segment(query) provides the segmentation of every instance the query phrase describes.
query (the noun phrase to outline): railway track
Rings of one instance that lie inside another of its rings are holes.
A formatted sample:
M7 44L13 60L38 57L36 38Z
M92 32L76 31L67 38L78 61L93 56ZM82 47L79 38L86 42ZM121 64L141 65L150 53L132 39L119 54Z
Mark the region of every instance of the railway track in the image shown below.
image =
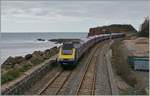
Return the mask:
M63 87L64 85L68 80L72 72L73 71L67 72L63 70L62 70L58 72L57 73L44 87L43 87L38 94L39 95L43 95L47 94L51 95L49 94L53 95L56 94L54 95L58 95L60 91ZM92 60L93 56L98 49L99 48L97 45L96 47L90 56L88 63L86 64L87 66L86 65L86 70L89 69L89 66L93 59ZM95 84L95 82L93 82L92 87L93 91L92 89L92 94L94 94ZM92 78L90 79L96 80L94 79L95 77L95 73L94 73ZM81 85L78 85L80 86L79 89L80 91ZM95 66L96 69L96 64L94 64ZM64 80L60 79L63 78L64 78Z
M97 71L96 66L96 59L98 58L96 58L98 54L100 49L98 48L100 48L99 44L97 45L96 46L93 52L90 56L90 59L89 57L86 63L86 67L83 73L79 82L79 85L78 86L75 94L78 95L94 95L95 91L96 77L96 69Z
M63 69L61 70L55 74L55 76L48 82L46 84L38 93L38 95L48 95L46 94L50 95L54 95L53 94L57 95L61 89L61 87L62 89L65 83L66 81L67 83L67 81L70 76L72 72L72 71L67 70L69 71L64 71Z
M39 81L34 88L36 89L33 89L31 88L33 92L30 93L26 92L30 95L32 94L45 95L104 95L108 94L108 95L112 94L111 90L112 91L111 81L109 77L110 74L109 74L106 62L106 57L105 55L107 50L106 50L108 46L107 47L109 41L106 41L96 45L97 46L93 47L91 51L88 52L91 54L85 54L88 56L85 56L74 70L63 70L62 68L58 68L52 72L50 72L47 74L45 75L48 77L41 78L44 80ZM43 82L41 85L40 82ZM37 88L38 87L40 88Z
M97 68L97 73L100 73L95 77L97 77L96 80L97 83L95 89L96 87L95 94L96 95L115 95L113 94L112 93L112 89L113 91L111 83L113 82L110 80L110 76L109 69L108 67L110 67L106 65L108 65L107 63L107 59L106 54L109 54L107 53L109 45L110 44L104 44L102 49L101 49L99 58L97 60L98 63Z
M67 79L69 80L67 80L61 85L59 82L63 82L61 81L57 82L57 84L54 84L53 83L55 83L56 79L61 78L65 78L60 76L64 74L65 73L66 75L65 71L68 72L69 72L69 70L67 71L60 68L55 68L51 70L50 69L50 73L49 71L44 77L43 75L43 78L35 83L35 85L33 85L30 89L25 92L25 95L31 95L40 94L38 95L43 94L50 94L54 95L58 94L62 94L66 93L65 87L66 88L68 88L68 83L71 83L67 81L71 80L70 79L68 75ZM76 74L80 74L81 73L77 73L81 70L85 70L83 69L84 63L85 62L80 62L83 64L79 64L74 70L71 71L70 69L71 73L75 73L71 75L73 76L74 78ZM82 58L85 59L84 61L86 61L86 59L91 55L88 55L87 58ZM58 87L57 88L58 84L60 84L59 86L62 86L58 88ZM94 50L89 50L89 52L92 51ZM54 85L52 87L52 83ZM92 49L94 49L93 47ZM73 81L72 79L71 81Z

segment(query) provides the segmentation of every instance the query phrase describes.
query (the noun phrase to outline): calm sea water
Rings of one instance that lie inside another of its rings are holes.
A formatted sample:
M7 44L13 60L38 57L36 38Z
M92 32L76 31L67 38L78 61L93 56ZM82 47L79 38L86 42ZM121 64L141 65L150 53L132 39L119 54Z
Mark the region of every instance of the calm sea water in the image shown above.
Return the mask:
M52 43L54 42L46 41L39 41L36 39L40 38L48 40L49 39L66 38L79 38L77 39L85 38L87 35L87 33L80 32L82 33L76 32L69 32L71 33L67 32L65 33L64 31L63 33L61 32L59 33L57 32L53 33L2 33L0 34L1 38L0 39L1 39L0 44L1 42L0 47L0 53L1 57L0 60L0 64L1 64L10 56L23 56L29 53L33 53L31 52L38 50L36 51L41 50L41 51L49 48L50 48L54 46L60 46L57 44Z

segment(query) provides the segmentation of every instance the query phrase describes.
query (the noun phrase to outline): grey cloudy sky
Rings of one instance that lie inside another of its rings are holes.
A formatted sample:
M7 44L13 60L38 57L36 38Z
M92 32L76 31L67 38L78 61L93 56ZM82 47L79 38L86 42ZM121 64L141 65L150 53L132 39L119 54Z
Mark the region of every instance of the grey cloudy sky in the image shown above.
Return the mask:
M148 1L118 1L112 0L114 1L2 1L1 4L1 31L4 32L88 32L89 28L99 26L111 24L131 24L137 29L138 29L140 24L143 22L144 18L145 17L149 15L148 13L150 8L150 2Z

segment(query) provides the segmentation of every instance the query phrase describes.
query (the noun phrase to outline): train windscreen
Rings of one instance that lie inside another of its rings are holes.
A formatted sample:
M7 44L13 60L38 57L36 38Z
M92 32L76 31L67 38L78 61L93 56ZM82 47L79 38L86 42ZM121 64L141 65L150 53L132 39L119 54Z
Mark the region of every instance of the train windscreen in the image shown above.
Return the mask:
M72 50L62 50L62 54L67 55L71 55L72 54Z
M62 47L62 54L67 55L71 55L72 53L73 44L64 44Z

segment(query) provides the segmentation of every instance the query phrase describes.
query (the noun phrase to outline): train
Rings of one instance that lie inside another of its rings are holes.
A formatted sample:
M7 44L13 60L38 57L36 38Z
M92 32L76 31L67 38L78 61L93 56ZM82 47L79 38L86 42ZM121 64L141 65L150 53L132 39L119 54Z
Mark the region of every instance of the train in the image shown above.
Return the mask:
M124 33L113 33L109 34L103 34L90 37L80 40L82 41L76 42L66 42L62 44L64 45L60 46L58 55L57 60L58 64L59 64L64 68L74 68L77 64L78 60L82 57L84 53L94 45L105 40L118 38L122 38L126 36L125 35Z

